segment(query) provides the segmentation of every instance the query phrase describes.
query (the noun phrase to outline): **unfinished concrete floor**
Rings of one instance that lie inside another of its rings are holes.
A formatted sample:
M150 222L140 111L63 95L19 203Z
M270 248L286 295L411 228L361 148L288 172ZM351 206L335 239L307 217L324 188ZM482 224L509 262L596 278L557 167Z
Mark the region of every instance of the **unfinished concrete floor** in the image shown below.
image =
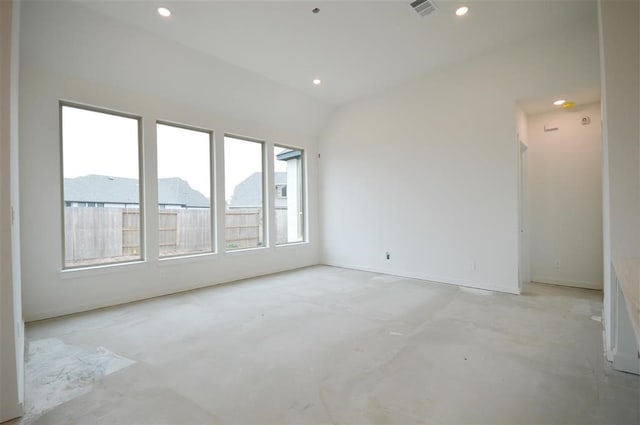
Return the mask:
M28 325L27 410L23 423L54 424L353 424L376 423L501 424L542 423L565 424L640 424L639 377L610 370L602 355L601 292L533 284L527 285L521 297L351 270L319 266Z

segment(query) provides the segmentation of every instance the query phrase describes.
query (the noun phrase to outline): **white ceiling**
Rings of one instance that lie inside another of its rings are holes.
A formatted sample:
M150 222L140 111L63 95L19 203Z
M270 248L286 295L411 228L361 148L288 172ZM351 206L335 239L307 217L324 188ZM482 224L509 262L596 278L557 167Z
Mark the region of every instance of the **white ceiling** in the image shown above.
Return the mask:
M565 25L571 22L596 17L596 2L585 0L474 0L468 1L434 0L440 9L430 16L420 17L409 6L410 1L307 1L155 1L83 1L88 7L241 67L335 105L346 103L440 67L467 59L493 48ZM470 13L462 18L455 17L454 11L462 3L470 6ZM168 6L172 12L171 18L163 19L156 12L157 6ZM324 81L321 86L313 86L311 82L316 76ZM320 7L320 13L312 14L313 7Z
M575 91L559 93L554 97L548 96L544 96L533 99L527 99L519 100L518 104L523 111L528 115L533 115L551 111L554 110L561 110L561 107L553 105L553 101L561 99L575 103L577 109L601 100L601 92L599 87L595 87L591 88L586 88L579 91Z

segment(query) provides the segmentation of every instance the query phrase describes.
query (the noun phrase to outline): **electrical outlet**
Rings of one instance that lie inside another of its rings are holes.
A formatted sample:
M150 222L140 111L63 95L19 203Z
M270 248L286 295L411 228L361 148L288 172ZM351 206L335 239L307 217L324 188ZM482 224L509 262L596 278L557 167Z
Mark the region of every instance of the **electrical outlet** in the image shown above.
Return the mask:
M554 266L556 270L560 270L560 261L558 260L556 260L554 264Z
M475 260L473 260L472 262L471 260L470 266L470 270L473 272L477 271L477 264Z
M390 252L387 251L385 254L386 256L386 260L390 260Z

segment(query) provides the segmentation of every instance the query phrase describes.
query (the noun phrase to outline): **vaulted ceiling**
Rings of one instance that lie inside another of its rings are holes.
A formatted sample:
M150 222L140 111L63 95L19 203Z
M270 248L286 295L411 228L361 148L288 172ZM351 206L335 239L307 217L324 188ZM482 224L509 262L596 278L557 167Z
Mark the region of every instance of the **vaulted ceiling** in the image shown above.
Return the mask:
M91 1L83 0L83 4L95 10L241 67L335 105L346 103L438 68L460 62L502 45L565 26L575 21L589 19L595 22L596 6L594 1L584 0L470 0L435 0L438 10L427 17L420 17L410 6L408 1L256 1ZM173 12L169 18L161 18L156 11L158 6L166 6ZM471 8L467 16L457 17L454 10L461 5L467 5ZM311 84L314 78L322 79L322 84L318 86ZM321 10L317 13L311 11L316 7Z

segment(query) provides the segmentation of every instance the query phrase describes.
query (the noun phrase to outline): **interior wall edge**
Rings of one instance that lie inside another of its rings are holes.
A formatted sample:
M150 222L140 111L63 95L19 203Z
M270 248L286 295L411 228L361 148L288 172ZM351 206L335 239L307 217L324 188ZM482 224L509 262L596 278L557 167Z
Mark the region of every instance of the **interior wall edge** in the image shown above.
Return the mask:
M16 233L14 217L16 180L14 174L17 143L17 80L18 76L16 62L17 55L20 1L5 1L0 3L0 39L2 46L0 56L0 203L0 271L0 423L23 415L23 358L24 338L22 314L19 275L15 269L20 261L15 251Z

